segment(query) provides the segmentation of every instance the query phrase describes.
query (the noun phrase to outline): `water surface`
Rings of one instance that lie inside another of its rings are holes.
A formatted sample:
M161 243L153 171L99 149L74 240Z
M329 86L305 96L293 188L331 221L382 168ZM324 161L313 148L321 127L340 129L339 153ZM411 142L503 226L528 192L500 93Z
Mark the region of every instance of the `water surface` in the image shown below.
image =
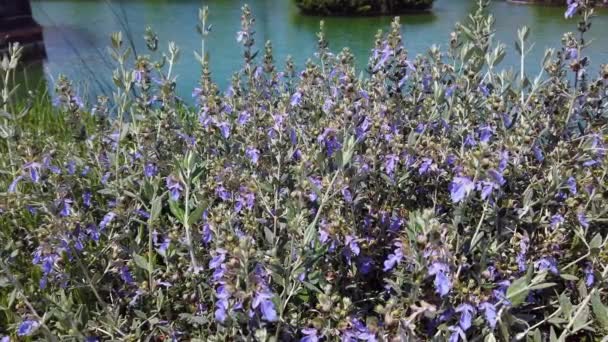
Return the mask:
M192 51L200 51L200 40L196 30L198 8L203 4L210 7L210 19L213 29L206 45L209 52L214 80L223 88L227 87L231 74L241 66L241 50L235 39L240 23L240 8L244 2L235 0L196 1L186 0L32 0L33 15L44 27L45 44L48 56L42 68L50 85L58 74L65 74L76 82L82 93L107 93L111 90L109 75L113 66L107 52L110 33L117 31L130 32L137 53L148 54L142 36L147 25L153 26L161 41L161 47L166 49L168 40L174 40L182 51L180 62L174 70L178 76L179 93L186 99L196 84L200 73ZM291 0L253 0L248 2L256 19L256 43L260 50L266 40L272 41L277 64L282 68L286 57L291 54L299 68L314 54L317 34L320 19L326 20L326 31L332 50L338 51L347 45L355 55L359 66L365 66L377 30L388 28L393 17L329 18L301 16ZM518 66L519 60L513 47L518 27L525 25L531 28L530 41L535 44L526 67L531 70L539 70L539 63L546 47L559 47L562 32L576 29L576 20L565 20L562 7L517 5L502 1L493 1L491 11L495 14L497 39L511 47L502 65L506 68ZM445 48L456 21L464 22L476 6L474 0L437 0L432 11L426 14L401 15L401 21L405 45L412 55L424 53L433 42ZM589 35L594 41L589 55L595 66L608 61L608 13L600 10Z

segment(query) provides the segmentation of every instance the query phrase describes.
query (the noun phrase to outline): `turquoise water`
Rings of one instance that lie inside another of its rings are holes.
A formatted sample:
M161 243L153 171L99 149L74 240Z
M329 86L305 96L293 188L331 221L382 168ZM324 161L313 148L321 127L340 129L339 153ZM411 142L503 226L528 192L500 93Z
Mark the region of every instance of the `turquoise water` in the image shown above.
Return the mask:
M212 32L207 43L214 79L223 89L227 86L231 75L241 64L241 50L235 39L240 23L240 7L245 2L234 0L198 1L182 0L126 0L120 1L98 0L32 0L32 7L35 18L44 26L45 44L48 56L42 67L50 85L59 74L65 74L76 82L82 93L89 91L109 93L110 88L109 71L113 66L107 52L110 33L121 30L131 32L137 53L147 54L143 37L145 27L150 24L161 39L161 47L166 49L169 40L175 41L182 51L179 64L174 70L178 76L179 93L188 99L199 75L199 68L192 51L200 51L200 39L195 30L198 9L202 4L210 6ZM287 56L292 55L298 67L302 67L306 60L314 54L320 17L301 16L291 0L250 0L249 4L256 19L256 46L261 49L266 40L272 40L276 62L282 67ZM565 20L563 14L564 8L557 7L517 5L502 1L494 1L490 8L496 18L497 39L511 47L502 65L506 68L516 66L519 61L512 47L519 27L526 25L531 28L530 41L535 44L526 67L531 70L538 70L545 47L559 47L562 32L576 30L576 20ZM467 20L468 14L476 8L475 0L437 0L431 13L401 16L405 45L412 55L424 53L433 42L445 47L456 22ZM337 51L346 46L354 53L360 66L365 65L377 29L387 29L393 17L341 18L324 18L331 49ZM600 11L589 35L594 41L589 54L594 65L608 61L608 12Z

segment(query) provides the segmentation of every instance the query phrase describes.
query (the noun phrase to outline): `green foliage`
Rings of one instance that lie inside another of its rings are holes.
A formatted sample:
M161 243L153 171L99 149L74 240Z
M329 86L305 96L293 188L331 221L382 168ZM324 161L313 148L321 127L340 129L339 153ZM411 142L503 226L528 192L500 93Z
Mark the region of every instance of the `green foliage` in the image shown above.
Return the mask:
M193 92L194 106L187 106L175 92L175 68L181 50L171 42L165 52L151 27L144 38L151 53L133 58L120 33L112 35L110 53L115 62L113 99L100 97L92 107L82 103L69 79L59 77L51 106L45 93L31 96L28 103L15 103L12 79L21 51L14 45L1 64L0 134L0 336L15 339L73 340L312 341L356 340L509 341L595 341L608 334L608 151L608 65L591 75L586 35L594 11L587 1L568 7L568 16L579 14L578 33L564 33L560 48L547 50L540 73L531 77L525 70L533 32L521 27L513 51L521 58L518 72L498 69L509 46L495 41L493 17L486 12L487 1L479 1L478 9L452 32L446 51L432 45L424 55L410 57L404 48L398 19L376 37L365 73L356 70L350 50L331 51L321 24L317 53L299 73L290 59L282 69L274 64L272 44L256 45L254 19L249 8L244 5L237 40L242 46L243 64L224 93L213 82L204 43L211 31L207 9L200 10L198 30L203 42L195 55L201 66L200 82Z

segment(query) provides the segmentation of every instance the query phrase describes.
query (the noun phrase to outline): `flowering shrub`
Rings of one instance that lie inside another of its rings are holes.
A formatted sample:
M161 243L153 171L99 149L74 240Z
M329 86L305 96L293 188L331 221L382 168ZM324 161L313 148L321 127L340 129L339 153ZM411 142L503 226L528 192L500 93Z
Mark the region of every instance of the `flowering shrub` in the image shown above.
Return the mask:
M206 8L199 13L202 51L196 53L202 72L191 109L174 93L176 78L172 71L181 51L173 44L161 54L157 37L150 28L145 37L151 53L130 61L120 33L112 36L111 53L117 64L114 99L102 98L90 109L81 102L68 80L58 79L56 103L64 130L51 134L32 127L28 107L13 109L6 81L3 94L0 214L0 333L4 338L62 340L258 340L279 341L521 340L538 341L593 340L608 333L607 265L608 191L607 173L608 67L602 66L599 77L589 75L585 36L594 10L582 0L567 15L579 17L578 33L564 33L561 48L546 52L541 74L529 79L525 71L529 30L520 28L515 49L523 61L517 73L496 69L508 48L493 41L493 18L485 14L485 0L467 24L457 25L445 52L433 45L426 55L410 58L403 47L398 18L386 33L378 33L364 78L356 72L350 51L331 52L320 25L317 55L298 73L289 59L282 71L275 65L269 41L261 52L255 51L254 19L245 5L237 40L243 47L243 64L224 93L213 83L203 42L211 32ZM2 63L2 80L9 80L20 51L15 45Z

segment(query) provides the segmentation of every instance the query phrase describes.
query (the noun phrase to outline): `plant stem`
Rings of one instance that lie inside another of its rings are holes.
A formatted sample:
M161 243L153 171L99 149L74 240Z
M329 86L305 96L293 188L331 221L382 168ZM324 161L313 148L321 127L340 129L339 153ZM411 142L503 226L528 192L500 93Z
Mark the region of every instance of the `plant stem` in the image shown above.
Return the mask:
M192 269L195 274L198 270L198 265L195 254L192 241L192 236L190 228L190 207L190 178L191 174L190 165L188 165L186 172L185 200L184 219L184 225L186 233L187 244L191 262ZM190 161L190 158L187 159Z

